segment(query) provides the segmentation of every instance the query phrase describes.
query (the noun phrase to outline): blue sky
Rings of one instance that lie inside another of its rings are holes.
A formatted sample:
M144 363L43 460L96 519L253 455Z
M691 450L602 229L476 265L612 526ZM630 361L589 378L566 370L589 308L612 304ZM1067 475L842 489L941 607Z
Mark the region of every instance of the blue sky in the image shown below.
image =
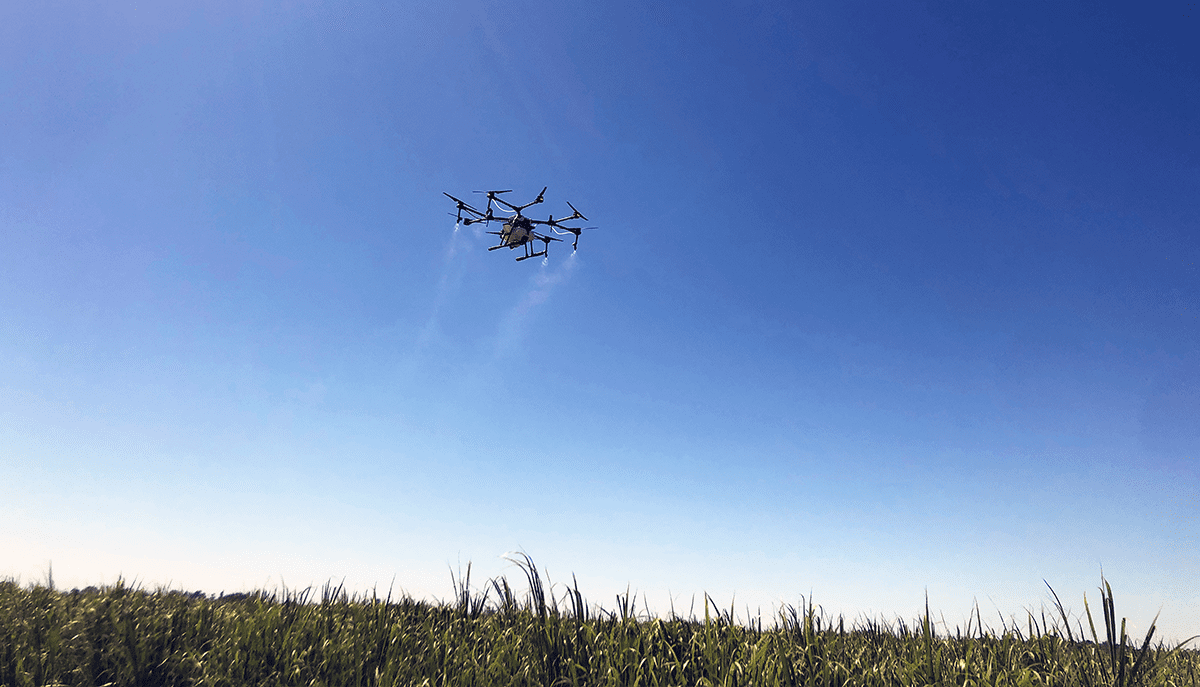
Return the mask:
M1198 106L1195 8L1171 1L1150 8L1076 3L632 3L467 1L370 5L336 3L14 4L0 12L0 464L4 470L0 574L76 587L125 579L215 592L343 580L353 590L394 587L418 598L450 598L450 569L472 562L474 581L521 574L499 556L523 548L558 583L575 574L588 601L610 608L627 587L661 614L709 594L741 617L811 597L832 616L912 619L928 600L953 629L976 604L990 625L1040 609L1053 587L1076 615L1106 574L1134 631L1144 632L1160 607L1159 631L1178 640L1200 632L1200 426ZM445 193L510 187L522 203L549 187L537 217L579 207L600 229L520 264L473 226L456 229Z

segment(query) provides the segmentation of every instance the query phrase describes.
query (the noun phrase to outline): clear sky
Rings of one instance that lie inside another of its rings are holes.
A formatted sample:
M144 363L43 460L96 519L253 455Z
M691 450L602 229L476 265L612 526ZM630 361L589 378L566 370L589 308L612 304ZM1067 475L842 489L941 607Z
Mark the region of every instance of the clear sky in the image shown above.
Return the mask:
M810 597L831 616L913 619L928 601L953 630L976 604L989 625L1042 609L1052 585L1075 616L1096 605L1102 568L1133 631L1143 633L1160 607L1159 632L1177 640L1200 632L1200 270L1200 84L1195 3L1066 3L480 1L362 4L242 1L201 3L5 3L0 16L0 575L79 586L125 580L212 592L326 583L449 600L452 570L473 562L473 583L502 574L523 589L523 577L500 555L524 549L557 585L575 575L587 600L610 609L627 588L657 612L686 611L706 593L742 618ZM474 226L457 229L445 193L510 187L518 203L549 186L537 218L579 207L600 229L520 264Z

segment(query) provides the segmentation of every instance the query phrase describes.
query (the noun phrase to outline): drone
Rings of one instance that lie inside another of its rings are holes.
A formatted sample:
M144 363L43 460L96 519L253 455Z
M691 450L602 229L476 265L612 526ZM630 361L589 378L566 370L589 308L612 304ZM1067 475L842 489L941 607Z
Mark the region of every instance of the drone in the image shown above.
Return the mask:
M555 221L552 214L546 221L523 216L522 212L529 207L544 202L545 187L534 200L523 205L514 205L499 197L501 194L510 193L513 189L490 191L474 191L487 196L486 210L482 212L469 204L447 193L443 193L457 204L457 213L448 213L456 217L458 222L468 225L481 222L488 226L492 221L503 222L502 230L486 232L500 237L500 244L488 248L489 251L505 248L514 249L521 246L524 250L524 255L516 258L517 261L547 255L550 243L563 240L535 230L538 225L548 226L555 235L574 235L573 250L577 250L578 241L583 230L594 229L598 227L573 227L562 224L579 219L587 221L586 217L568 202L573 214ZM499 212L510 213L506 216L493 214L493 202ZM542 241L542 250L536 250L535 241Z

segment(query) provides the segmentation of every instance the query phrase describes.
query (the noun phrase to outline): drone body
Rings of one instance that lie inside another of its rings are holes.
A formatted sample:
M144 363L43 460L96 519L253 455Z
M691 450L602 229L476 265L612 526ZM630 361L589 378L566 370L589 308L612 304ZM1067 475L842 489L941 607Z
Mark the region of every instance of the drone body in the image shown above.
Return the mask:
M521 214L526 208L544 202L545 187L534 201L518 206L497 197L512 190L488 191L475 191L479 193L486 193L488 199L486 211L482 212L447 193L443 193L457 204L457 213L453 213L459 221L467 225L480 222L490 225L492 221L503 222L502 231L492 231L486 232L500 237L500 244L487 248L490 251L506 247L510 249L524 247L524 255L515 259L519 261L547 255L550 242L563 240L536 231L536 225L547 225L556 235L574 234L573 250L577 249L578 238L583 230L597 227L568 227L561 224L577 219L588 220L568 202L574 214L556 221L551 214L547 220L532 219ZM507 216L498 216L493 213L493 201L502 212L513 213ZM532 245L535 240L543 241L543 248L539 251ZM462 211L469 213L464 219Z

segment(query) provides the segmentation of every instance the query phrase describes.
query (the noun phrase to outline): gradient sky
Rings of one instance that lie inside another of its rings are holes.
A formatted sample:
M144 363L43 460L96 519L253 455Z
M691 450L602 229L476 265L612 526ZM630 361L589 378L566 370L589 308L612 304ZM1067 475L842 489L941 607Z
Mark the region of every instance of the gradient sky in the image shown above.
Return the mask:
M127 580L216 593L326 583L449 600L452 571L473 563L473 585L500 574L525 587L502 553L524 549L557 585L575 574L586 599L609 609L628 588L657 613L703 611L704 592L741 619L810 597L831 616L912 620L928 601L953 631L976 605L991 627L1041 610L1052 586L1077 617L1105 574L1134 633L1144 633L1158 610L1160 637L1200 634L1200 271L1200 144L1195 2L1128 7L1087 3L473 1L369 4L237 1L202 3L5 3L0 18L0 575L73 587ZM456 230L445 193L511 187L513 202L529 201L548 185L538 216L567 214L569 200L600 229L521 264L474 226Z

